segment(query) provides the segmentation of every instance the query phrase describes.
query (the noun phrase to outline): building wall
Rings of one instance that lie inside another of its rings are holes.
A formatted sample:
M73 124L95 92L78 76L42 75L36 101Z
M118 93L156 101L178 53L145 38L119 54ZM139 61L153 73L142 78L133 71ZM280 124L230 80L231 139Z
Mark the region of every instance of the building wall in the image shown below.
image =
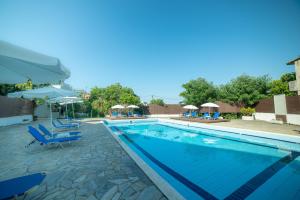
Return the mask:
M259 101L255 108L256 112L261 113L275 113L274 100L273 98L268 98L270 99L264 99Z
M295 62L295 66L296 78L296 84L298 91L298 95L300 95L300 60L299 60Z
M256 112L254 115L256 120L269 121L275 120L276 118L276 117L275 113L264 113Z
M167 104L164 106L157 105L153 104L151 104L145 108L144 111L145 114L148 115L166 114L180 114L184 112L184 110L181 105L177 104Z
M151 104L146 107L143 108L144 112L144 114L152 117L153 116L178 116L187 111L187 110L182 108L182 105L178 104L167 104L164 106L157 105L153 104ZM239 113L241 108L235 105L230 105L230 104L218 101L218 102L215 103L221 107L217 108L212 108L211 107L210 112L220 111L218 112L225 113ZM200 108L199 112L203 113L204 112L208 112L208 108Z
M260 101L255 108L256 109L255 118L255 119L259 120L270 121L277 119L275 120L280 120L287 123L291 124L300 125L300 96L290 96L278 95L271 99L265 99Z
M290 114L300 114L300 96L286 96L287 109L287 113Z
M24 123L32 121L33 108L33 104L31 101L23 99L17 98L9 98L5 96L0 96L0 126L12 125L13 124Z
M32 115L33 111L33 104L31 101L19 98L9 98L5 96L0 96L0 118L3 117L8 117L24 115Z

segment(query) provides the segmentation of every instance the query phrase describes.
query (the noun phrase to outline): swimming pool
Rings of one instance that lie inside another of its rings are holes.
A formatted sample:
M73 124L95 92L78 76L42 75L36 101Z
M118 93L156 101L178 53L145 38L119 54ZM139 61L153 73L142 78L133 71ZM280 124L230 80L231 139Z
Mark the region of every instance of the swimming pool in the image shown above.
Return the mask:
M125 122L106 123L112 132L156 172L186 199L300 199L300 145L296 143L283 141L278 139L274 140L262 137L243 135L230 132L203 128L189 127L178 124L174 124L158 121L139 121L131 123Z

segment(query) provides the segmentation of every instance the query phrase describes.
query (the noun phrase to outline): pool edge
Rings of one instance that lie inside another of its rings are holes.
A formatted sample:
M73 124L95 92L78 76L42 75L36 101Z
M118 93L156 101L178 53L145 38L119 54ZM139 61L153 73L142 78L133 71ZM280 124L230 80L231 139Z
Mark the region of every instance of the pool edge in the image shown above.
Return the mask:
M125 151L135 162L142 170L148 177L159 189L168 199L181 200L186 199L163 178L154 170L141 158L129 147L114 133L112 131L107 125L103 123L103 125L108 131L116 140Z

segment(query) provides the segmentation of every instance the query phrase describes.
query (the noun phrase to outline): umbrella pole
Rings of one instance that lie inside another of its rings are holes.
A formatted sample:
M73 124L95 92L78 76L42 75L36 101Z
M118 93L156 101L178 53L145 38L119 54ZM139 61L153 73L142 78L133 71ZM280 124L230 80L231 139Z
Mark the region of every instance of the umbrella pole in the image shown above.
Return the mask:
M52 127L51 130L52 138L53 136L53 128L52 119L53 121L52 116L52 112L51 101L50 103L50 122L52 126L50 127Z
M75 120L75 119L74 106L72 101L72 105L73 115L73 120Z
M68 104L66 102L66 115L67 115L66 119L68 120L68 107L67 106Z

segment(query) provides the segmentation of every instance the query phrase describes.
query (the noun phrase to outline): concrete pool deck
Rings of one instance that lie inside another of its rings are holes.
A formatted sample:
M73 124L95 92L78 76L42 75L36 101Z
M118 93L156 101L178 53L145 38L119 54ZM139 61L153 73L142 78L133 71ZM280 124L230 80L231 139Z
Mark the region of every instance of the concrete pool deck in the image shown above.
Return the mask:
M82 132L82 140L69 144L65 144L63 148L58 148L54 146L47 147L41 146L36 143L32 145L27 149L24 148L33 138L27 131L27 125L18 125L0 128L0 147L1 151L0 162L0 181L16 177L39 172L46 172L47 176L40 186L31 191L27 194L17 198L29 200L40 199L50 200L51 199L72 199L105 200L112 199L116 200L120 199L157 200L167 199L161 192L128 155L99 121L98 121L84 122L82 127L78 130ZM49 125L49 121L43 120L31 123L34 127L39 123Z
M275 124L268 122L256 120L251 121L239 120L232 120L229 122L221 122L214 125L221 126L235 128L250 129L248 130L264 131L278 133L291 135L300 136L300 132L294 130L300 130L300 126L296 125L284 124Z

